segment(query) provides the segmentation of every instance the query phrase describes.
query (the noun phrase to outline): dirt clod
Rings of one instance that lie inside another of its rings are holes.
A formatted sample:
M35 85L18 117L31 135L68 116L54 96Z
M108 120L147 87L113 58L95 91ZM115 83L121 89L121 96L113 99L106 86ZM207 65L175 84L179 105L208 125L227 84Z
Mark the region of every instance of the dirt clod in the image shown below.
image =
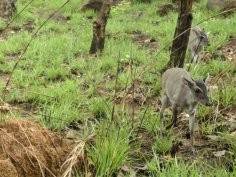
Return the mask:
M35 177L48 176L46 177L55 176L61 176L65 170L60 168L67 158L73 146L67 141L58 135L47 130L48 129L43 128L37 123L27 120L8 120L10 121L0 123L0 142L1 146L0 151L0 176L2 177L6 176L13 177Z
M18 177L17 171L13 164L12 164L10 159L6 159L4 160L0 160L0 169L1 177Z

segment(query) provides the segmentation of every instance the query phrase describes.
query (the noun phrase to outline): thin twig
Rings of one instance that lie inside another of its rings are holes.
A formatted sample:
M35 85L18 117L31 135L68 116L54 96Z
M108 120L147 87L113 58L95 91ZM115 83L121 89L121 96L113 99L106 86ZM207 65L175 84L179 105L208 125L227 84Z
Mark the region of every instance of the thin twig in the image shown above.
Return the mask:
M229 71L229 69L232 69L230 68L235 66L230 65L227 67L214 77L210 80L213 80L211 81L215 83L218 82L219 78L220 80L221 78L225 73Z
M134 105L135 101L134 99L135 85L134 83L135 79L133 68L133 62L132 51L133 47L132 49L132 42L131 44L130 58L130 62L131 66L130 64L131 72L131 79L132 87L131 85L132 91L132 130L134 127Z
M120 67L120 50L119 53L118 60L116 73L115 86L114 94L113 98L115 99L117 95L117 88L118 82L118 78ZM111 117L111 121L114 121L114 117L115 107L115 102L113 105Z
M147 106L145 110L142 118L139 126L141 128L145 118L147 111L149 107Z
M133 59L131 62L131 77L132 87L131 85L132 89L132 128L134 128L134 122L135 110L134 106L135 100L134 96L135 92L135 82L134 84L135 80L133 72Z
M27 91L30 93L38 95L43 96L54 99L56 100L57 98L56 97L44 94L31 91Z

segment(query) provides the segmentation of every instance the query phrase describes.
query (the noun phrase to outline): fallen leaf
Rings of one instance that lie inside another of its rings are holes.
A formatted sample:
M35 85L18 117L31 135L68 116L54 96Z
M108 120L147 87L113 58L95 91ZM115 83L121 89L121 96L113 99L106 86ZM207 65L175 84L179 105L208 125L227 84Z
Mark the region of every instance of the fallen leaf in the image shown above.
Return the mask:
M221 157L225 155L226 151L224 150L220 151L213 152L214 156L219 157Z
M1 106L0 107L0 112L4 112L5 113L10 111L11 109L10 105L9 104L5 104Z
M219 140L219 136L211 135L206 136L212 140L217 141L215 140Z
M234 136L236 135L236 131L233 132L229 135Z

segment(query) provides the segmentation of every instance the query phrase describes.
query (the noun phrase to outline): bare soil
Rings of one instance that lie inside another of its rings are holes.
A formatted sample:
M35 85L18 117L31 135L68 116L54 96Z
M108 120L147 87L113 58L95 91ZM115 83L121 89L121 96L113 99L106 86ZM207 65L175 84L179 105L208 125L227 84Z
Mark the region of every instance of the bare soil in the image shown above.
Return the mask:
M219 48L212 54L208 53L209 52L204 52L202 53L203 57L204 62L205 61L208 61L212 59L220 58L226 60L228 60L234 64L236 64L236 37L231 37L226 45L223 46Z
M236 37L232 37L234 38L231 38L227 44L221 48L223 55L230 61L231 61L236 64Z
M136 30L138 31L133 31L131 34L131 36L134 42L141 48L145 48L151 53L157 51L157 50L160 46L158 40L145 34L140 31Z

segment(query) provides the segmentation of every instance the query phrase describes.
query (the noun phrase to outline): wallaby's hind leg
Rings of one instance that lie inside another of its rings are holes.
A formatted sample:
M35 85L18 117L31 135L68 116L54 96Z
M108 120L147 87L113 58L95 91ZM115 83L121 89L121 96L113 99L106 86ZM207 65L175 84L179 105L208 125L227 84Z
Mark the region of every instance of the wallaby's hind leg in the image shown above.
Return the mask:
M195 54L193 58L193 62L191 63L197 64L198 62L199 57L198 54Z
M191 56L189 64L190 62L190 64L194 63L195 57L195 51L191 50L189 50Z
M190 114L188 115L190 116L189 119L189 123L190 137L190 141L192 150L194 153L194 130L195 116L195 111Z
M172 107L172 122L165 128L168 129L172 127L173 124L176 128L177 124L177 115L178 113L176 104L173 104Z
M165 109L167 108L169 103L168 104L169 100L167 96L167 95L164 94L161 101L162 105L161 104L160 117L160 138L162 138L163 134L163 120L164 122L163 118Z
M199 63L201 58L200 59L199 55L197 55L196 63L194 67L194 71L196 69Z

